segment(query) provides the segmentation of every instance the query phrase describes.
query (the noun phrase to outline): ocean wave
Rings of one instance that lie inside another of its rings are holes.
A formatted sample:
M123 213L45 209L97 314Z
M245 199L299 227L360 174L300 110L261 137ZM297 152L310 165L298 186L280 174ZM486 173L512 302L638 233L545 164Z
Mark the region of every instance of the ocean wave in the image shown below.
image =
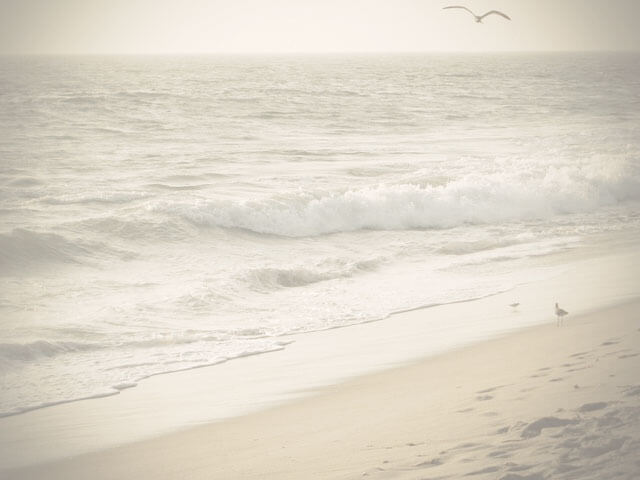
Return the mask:
M162 190L176 191L191 190L199 190L208 188L212 185L208 184L184 185L170 185L159 183L147 184L145 188L150 188Z
M293 269L263 268L253 270L247 274L247 278L250 284L255 288L259 290L288 287L299 287L327 280L335 277L329 274L301 268Z
M43 198L42 202L54 205L79 204L101 203L108 204L119 204L128 203L137 200L148 198L151 194L147 192L137 192L95 192L83 194L70 194L54 197Z
M194 204L179 204L165 205L159 208L177 213L198 226L243 229L258 233L294 237L301 237L362 230L446 229L462 225L487 224L544 219L566 214L590 212L623 202L640 200L640 173L631 165L628 169L622 168L608 170L549 167L543 170L509 174L496 172L487 175L470 174L458 179L434 185L428 180L391 184L383 184L355 189L336 191L296 191L256 200L234 201L230 200L200 201Z
M116 385L111 391L101 392L91 395L84 396L76 398L58 400L32 404L25 406L17 407L4 411L0 411L0 418L27 413L28 412L45 408L79 401L103 398L119 394L119 390Z
M517 238L502 237L475 239L471 240L459 239L449 241L440 246L435 252L446 255L465 255L502 248L529 242L535 237L531 234Z
M492 252L509 248L513 249L524 248L529 245L534 247L549 242L554 245L572 243L578 242L581 238L576 236L555 238L551 240L539 240L539 235L530 231L520 232L514 235L509 233L507 229L503 229L499 234L494 233L486 234L482 237L472 238L467 238L456 236L444 242L436 249L436 253L445 255L460 256L466 256L486 252Z
M181 184L186 186L199 185L210 180L214 180L228 178L230 174L211 172L204 172L202 173L193 175L189 174L177 174L158 177L156 183L165 184Z
M545 256L574 248L580 244L582 239L576 236L571 237L563 237L539 241L512 244L487 250L480 250L470 254L464 255L458 260L452 262L448 268L452 268L464 266L484 265L490 262L503 262L513 260L519 260L525 258Z
M93 351L104 348L98 344L84 343L68 341L54 341L39 340L27 343L0 343L0 365L18 362L27 362L37 360L44 358L49 358L64 354L71 353Z
M97 259L105 257L112 258L128 259L135 255L130 252L110 247L103 243L85 242L70 239L58 234L38 232L25 229L15 229L10 233L0 234L0 275L23 274L33 269L50 264L83 264L92 259Z
M125 239L138 241L145 240L152 242L163 241L171 241L183 239L189 236L195 228L191 225L182 222L178 219L172 220L173 219L160 220L151 218L147 219L141 218L124 218L116 216L108 216L104 217L94 217L67 224L76 229L87 229L101 235L105 235L116 236Z
M247 337L247 343L232 352L216 355L207 360L195 361L183 360L124 365L113 368L108 368L102 371L118 369L123 370L125 380L117 381L109 386L93 385L80 385L80 389L71 389L66 392L59 392L59 398L39 402L35 401L20 405L0 405L0 418L16 415L47 407L80 401L106 397L119 394L123 390L136 387L140 381L156 376L207 367L221 364L231 360L283 350L291 342L268 338L256 338L250 330L243 334ZM53 355L59 352L65 353L64 342L48 342L41 341L23 345L17 354L22 356L26 353L35 354L34 358ZM127 370L141 366L149 366L147 370L136 371L131 378ZM66 342L70 348L67 352L73 352L72 342ZM0 353L5 352L5 344L0 344ZM0 355L0 367L5 359Z
M260 268L251 270L245 274L245 278L253 289L260 291L288 288L301 287L320 282L336 279L350 277L360 272L373 271L382 260L380 259L370 259L356 262L332 269L314 269L301 267L295 268Z
M42 339L24 343L0 343L0 366L14 365L36 361L68 354L90 353L109 350L126 351L144 350L167 347L175 347L203 342L212 343L217 343L227 339L229 335L253 335L253 333L242 334L236 331L226 332L204 332L184 333L176 332L169 334L151 336L147 338L136 338L126 341L85 342L57 340L46 340ZM260 330L260 336L266 336L266 332Z
M49 233L41 233L23 229L16 229L9 233L0 235L0 270L5 273L10 273L24 270L28 268L46 263L79 263L78 257L89 254L89 249L83 245L72 241L60 235Z
M32 177L21 177L10 180L7 184L13 187L35 187L43 185L42 181L36 178Z

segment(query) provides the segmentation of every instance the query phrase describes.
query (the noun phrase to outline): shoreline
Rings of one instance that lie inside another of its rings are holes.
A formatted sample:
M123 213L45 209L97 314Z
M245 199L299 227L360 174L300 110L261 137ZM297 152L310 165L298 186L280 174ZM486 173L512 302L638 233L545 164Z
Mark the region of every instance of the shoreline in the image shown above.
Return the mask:
M360 324L343 329L334 329L292 336L293 342L283 350L264 355L249 356L209 368L202 368L149 378L133 389L124 390L118 395L58 405L0 419L0 427L4 432L0 439L0 469L18 468L146 440L186 430L199 425L224 421L285 404L290 404L330 388L370 374L417 362L443 354L454 354L461 349L543 323L556 323L550 305L559 298L574 316L621 303L639 295L636 272L640 270L640 252L632 251L574 261L566 272L551 279L529 283L509 291L471 302L456 303L395 314L385 321ZM507 306L515 297L523 304L515 311Z
M115 447L180 433L201 425L225 422L283 405L291 405L369 375L443 355L456 355L458 351L543 324L556 324L549 304L558 297L571 312L568 322L582 314L623 303L638 296L636 266L640 268L640 253L633 251L575 261L565 273L544 282L533 282L510 291L473 302L459 303L395 314L390 320L319 332L301 336L285 350L263 355L246 357L222 365L149 378L136 388L123 391L120 395L61 405L0 419L4 434L0 438L0 472L95 452L103 452ZM472 321L483 325L484 330L470 335L466 330ZM514 297L523 303L517 312L506 306ZM508 329L503 326L505 318L513 322ZM467 334L466 342L459 343L462 334Z
M90 472L97 478L267 478L391 478L403 478L444 473L459 476L473 473L475 478L545 478L541 451L550 452L579 441L602 462L619 467L622 456L628 468L640 468L640 460L632 447L640 444L640 408L640 317L640 298L570 319L562 329L550 324L538 325L415 362L329 386L312 395L254 413L52 463L6 472L10 478L85 478ZM574 470L593 466L585 455L577 460L553 463L555 479ZM589 439L611 429L596 445ZM508 477L510 472L525 471L529 477Z

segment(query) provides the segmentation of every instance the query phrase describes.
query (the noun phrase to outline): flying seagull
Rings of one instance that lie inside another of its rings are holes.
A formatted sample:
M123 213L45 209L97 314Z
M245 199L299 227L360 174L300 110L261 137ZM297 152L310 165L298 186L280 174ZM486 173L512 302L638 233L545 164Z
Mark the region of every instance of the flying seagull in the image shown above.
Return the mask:
M496 10L492 10L480 16L476 15L476 14L466 7L462 6L447 6L442 9L463 9L467 11L472 14L475 18L476 23L481 23L484 18L492 14L496 14L503 17L508 20L511 20L511 18L505 14L501 12Z

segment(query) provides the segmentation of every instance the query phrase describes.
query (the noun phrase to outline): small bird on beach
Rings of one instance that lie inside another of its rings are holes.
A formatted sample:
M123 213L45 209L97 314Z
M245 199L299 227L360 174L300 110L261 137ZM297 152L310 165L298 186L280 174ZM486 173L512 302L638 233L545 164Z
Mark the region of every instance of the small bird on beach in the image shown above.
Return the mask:
M508 306L512 307L514 309L518 307L521 304L518 302L514 303L513 303Z
M501 16L508 20L512 19L507 15L502 12L496 10L492 10L482 15L478 16L472 11L468 8L463 6L447 6L442 9L462 9L467 11L473 15L475 19L476 23L482 23L482 20L489 15L494 14Z
M561 326L560 325L564 316L568 315L568 312L563 309L559 307L558 303L556 301L555 306L555 313L557 317L557 326Z

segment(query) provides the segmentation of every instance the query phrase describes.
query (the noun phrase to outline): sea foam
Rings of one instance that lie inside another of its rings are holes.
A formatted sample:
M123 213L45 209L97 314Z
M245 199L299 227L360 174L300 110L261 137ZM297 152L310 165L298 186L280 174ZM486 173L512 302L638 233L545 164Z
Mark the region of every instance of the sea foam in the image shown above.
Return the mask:
M199 201L192 205L182 204L163 207L177 212L193 223L202 226L243 229L259 233L293 237L301 237L362 230L446 229L462 225L477 225L550 218L556 215L591 212L603 207L640 199L640 175L632 167L615 172L585 172L575 168L558 168L552 166L542 172L513 173L469 174L441 185L425 185L417 183L381 184L355 189L335 191L295 191L255 200L235 200Z

